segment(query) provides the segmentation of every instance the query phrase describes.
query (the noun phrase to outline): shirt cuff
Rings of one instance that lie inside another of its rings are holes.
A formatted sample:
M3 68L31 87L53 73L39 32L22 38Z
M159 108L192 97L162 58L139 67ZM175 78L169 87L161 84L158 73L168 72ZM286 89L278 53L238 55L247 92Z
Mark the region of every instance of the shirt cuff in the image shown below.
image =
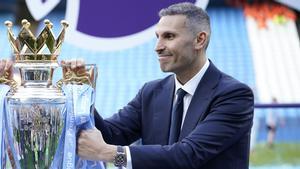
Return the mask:
M126 169L132 169L131 152L130 154L130 151L129 146L125 146L126 155L127 161L127 165Z

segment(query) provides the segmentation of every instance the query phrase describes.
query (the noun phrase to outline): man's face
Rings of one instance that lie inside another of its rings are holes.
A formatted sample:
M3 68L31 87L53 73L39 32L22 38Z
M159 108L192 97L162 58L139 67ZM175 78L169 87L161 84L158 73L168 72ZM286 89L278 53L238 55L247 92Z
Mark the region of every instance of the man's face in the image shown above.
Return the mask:
M178 75L179 74L184 74L188 73L195 64L198 64L199 56L197 56L195 48L196 37L187 26L186 22L187 22L186 16L182 15L172 15L170 16L163 16L157 24L156 29L157 43L155 49L159 57L160 67L163 72L173 72Z

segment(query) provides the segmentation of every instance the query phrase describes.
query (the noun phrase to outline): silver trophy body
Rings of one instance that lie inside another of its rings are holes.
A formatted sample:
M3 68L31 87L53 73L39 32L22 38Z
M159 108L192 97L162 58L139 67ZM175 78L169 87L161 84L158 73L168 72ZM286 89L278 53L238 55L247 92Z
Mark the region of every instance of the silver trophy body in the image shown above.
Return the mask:
M23 26L16 39L11 32L12 22L6 22L8 29L8 33L9 41L14 51L16 62L13 67L19 71L21 81L18 85L14 85L6 97L6 121L7 125L6 134L8 144L8 157L11 163L12 168L31 169L46 169L50 168L52 162L58 146L60 137L62 133L64 125L64 110L66 99L62 91L51 83L54 71L59 66L57 62L58 53L64 37L64 33L67 26L66 22L62 22L63 29L57 40L55 39L51 30L53 25L49 21L45 21L46 26L38 37L33 36L29 29L30 23L25 20L22 22ZM42 51L46 48L49 53L46 54Z
M14 147L15 152L13 153L14 157L10 159L13 167L18 163L22 169L40 169L49 168L55 154L60 136L64 125L64 118L63 111L65 104L65 95L58 89L49 84L52 70L55 68L53 64L43 63L45 64L38 63L40 64L33 64L29 65L25 64L18 64L14 65L22 71L21 79L22 85L16 89L16 91L9 93L6 98L7 102L7 122L8 124L7 133L11 133L10 137Z

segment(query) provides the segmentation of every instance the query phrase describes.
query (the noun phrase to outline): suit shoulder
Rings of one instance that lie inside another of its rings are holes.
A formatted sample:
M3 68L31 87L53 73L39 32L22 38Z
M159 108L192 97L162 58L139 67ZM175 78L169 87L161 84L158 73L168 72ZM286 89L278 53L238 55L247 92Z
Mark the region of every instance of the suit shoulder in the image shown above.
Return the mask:
M164 85L165 85L171 82L172 80L173 82L173 75L170 75L166 77L165 78L153 80L145 83L143 87L143 89L158 89L164 87Z
M252 92L251 88L246 84L236 79L231 76L224 73L223 72L220 78L220 82L218 86L218 87L228 91L232 90L236 90L241 89L246 90Z

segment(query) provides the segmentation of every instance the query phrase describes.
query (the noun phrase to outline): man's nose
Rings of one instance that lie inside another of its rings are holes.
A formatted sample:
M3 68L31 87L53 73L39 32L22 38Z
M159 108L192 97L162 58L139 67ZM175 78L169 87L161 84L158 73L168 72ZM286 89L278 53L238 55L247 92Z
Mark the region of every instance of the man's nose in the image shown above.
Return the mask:
M165 49L165 45L159 40L158 39L155 47L155 51L158 53L159 53Z

